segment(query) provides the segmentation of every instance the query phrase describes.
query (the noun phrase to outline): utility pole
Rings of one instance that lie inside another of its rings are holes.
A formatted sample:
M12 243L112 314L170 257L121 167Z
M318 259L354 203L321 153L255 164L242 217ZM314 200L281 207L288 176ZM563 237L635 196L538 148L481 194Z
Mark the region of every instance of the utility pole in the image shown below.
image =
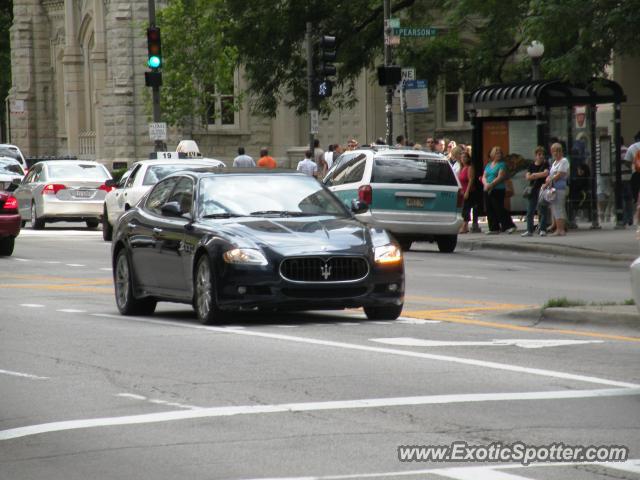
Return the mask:
M160 85L156 83L152 87L152 106L153 122L157 123L161 121L160 96ZM150 27L155 27L156 25L155 0L148 0L149 24ZM164 150L164 142L161 140L154 140L154 151L156 152Z
M390 43L391 29L390 22L391 6L390 4L391 0L384 0L384 66L388 67L392 65L392 52ZM388 145L393 145L393 115L392 108L394 85L387 85L386 88L385 111L386 115L386 136Z
M307 109L309 121L309 148L313 153L314 149L314 141L313 122L312 118L314 109L314 97L313 93L314 73L313 51L312 28L312 22L306 22L306 33L307 55Z

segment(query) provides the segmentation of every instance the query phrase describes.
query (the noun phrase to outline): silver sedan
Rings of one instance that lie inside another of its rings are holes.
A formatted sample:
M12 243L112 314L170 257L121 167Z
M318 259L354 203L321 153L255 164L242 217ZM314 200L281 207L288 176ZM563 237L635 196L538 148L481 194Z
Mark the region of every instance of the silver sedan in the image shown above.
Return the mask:
M102 164L91 161L70 160L41 161L32 167L14 194L18 201L19 209L24 225L29 220L33 229L43 229L46 222L67 221L80 221L85 222L89 228L96 228L99 224L106 193L112 188L105 186L105 181L111 178L109 171Z

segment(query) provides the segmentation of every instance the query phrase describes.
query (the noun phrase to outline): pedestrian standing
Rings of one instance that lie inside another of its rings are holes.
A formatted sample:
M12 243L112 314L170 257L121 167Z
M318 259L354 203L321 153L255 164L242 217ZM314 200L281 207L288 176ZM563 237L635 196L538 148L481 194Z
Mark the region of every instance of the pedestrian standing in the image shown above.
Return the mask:
M277 167L276 161L270 156L267 148L263 147L260 151L260 158L258 162L257 166L263 168L273 169Z
M544 147L538 146L535 150L535 157L534 162L529 165L528 170L525 176L526 180L529 181L529 192L526 221L527 223L527 230L520 236L527 237L533 236L534 230L534 217L537 210L539 217L539 236L546 236L547 218L547 210L546 206L538 205L540 189L544 183L549 173L549 167L545 157L545 152Z
M566 210L566 206L567 180L570 167L568 159L564 157L563 148L560 143L554 143L551 147L551 151L553 162L548 176L545 181L545 188L554 188L556 193L554 200L550 202L551 212L553 217L554 227L554 236L566 236L566 221L567 217Z
M428 137L426 140L426 150L429 152L437 152L436 143L434 137Z
M628 182L623 181L623 210L628 221L628 209L633 210L633 204L635 201L639 207L638 198L640 187L640 130L634 137L634 143L629 146L623 158L628 166L631 174L628 177ZM632 217L630 222L626 221L630 225L634 222ZM627 203L624 203L625 198L627 198ZM631 198L628 199L629 194Z
M489 228L488 234L497 234L502 231L510 234L516 231L516 227L511 218L504 205L506 188L505 183L508 177L506 164L503 160L502 149L498 146L494 146L489 153L490 161L485 167L482 182L484 186L484 192Z
M472 163L471 158L466 151L460 153L462 167L457 175L460 182L464 201L462 211L462 217L464 222L459 229L459 234L464 234L469 232L468 223L469 225L471 208L474 206L475 200L475 196L473 193L474 187L475 169Z
M324 161L326 165L327 169L327 171L330 170L333 165L335 144L330 144L324 154Z
M309 176L317 177L318 173L318 166L314 160L312 159L313 153L310 149L305 152L305 158L298 163L297 167L297 171L301 172Z
M462 157L463 149L458 146L451 149L450 156L450 162L454 173L458 176L462 168Z
M256 164L253 158L245 153L245 148L241 146L238 149L238 156L234 158L233 163L233 167L243 168L247 168L256 167Z
M401 148L405 146L406 146L406 140L404 136L402 135L398 135L396 138L396 143L395 147Z

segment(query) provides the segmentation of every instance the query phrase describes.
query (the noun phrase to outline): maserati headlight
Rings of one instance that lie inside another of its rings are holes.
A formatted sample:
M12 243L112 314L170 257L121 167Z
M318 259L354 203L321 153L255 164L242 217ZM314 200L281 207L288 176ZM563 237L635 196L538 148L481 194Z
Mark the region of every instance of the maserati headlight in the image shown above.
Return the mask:
M256 249L237 248L228 251L223 254L223 258L226 263L232 264L255 265L259 265L263 266L268 264L266 257L260 251Z
M399 247L393 244L383 245L384 246L375 247L374 252L374 256L375 262L379 264L383 264L396 263L402 261L402 253Z

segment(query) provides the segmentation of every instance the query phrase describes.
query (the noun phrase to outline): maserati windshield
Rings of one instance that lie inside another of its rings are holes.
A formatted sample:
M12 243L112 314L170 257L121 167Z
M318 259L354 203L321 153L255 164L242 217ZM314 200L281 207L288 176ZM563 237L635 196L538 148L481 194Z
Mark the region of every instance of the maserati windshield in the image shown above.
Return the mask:
M223 214L251 216L297 217L302 216L327 215L345 217L350 215L341 202L312 178L300 175L222 175L203 178L200 183L199 201L200 207L200 216L214 218Z

